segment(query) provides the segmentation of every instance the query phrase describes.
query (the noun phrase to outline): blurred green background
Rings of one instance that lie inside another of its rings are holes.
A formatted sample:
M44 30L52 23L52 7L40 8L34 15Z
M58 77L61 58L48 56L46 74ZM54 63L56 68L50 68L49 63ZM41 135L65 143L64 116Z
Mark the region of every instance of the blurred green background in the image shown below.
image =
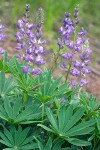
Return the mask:
M5 26L6 28L6 32L8 32L10 41L14 40L13 35L14 34L16 33L16 28L17 20L23 17L23 13L25 8L25 5L26 3L31 5L30 13L31 19L34 23L36 16L36 12L39 7L42 7L44 10L44 29L43 27L44 33L44 37L46 37L47 41L47 45L51 45L49 46L51 50L54 49L54 50L57 48L56 43L58 37L59 37L58 33L58 29L61 25L62 20L65 12L69 12L73 13L74 11L74 6L75 8L76 4L79 4L80 8L80 16L81 24L88 32L88 34L91 40L90 41L94 50L94 52L98 53L98 49L100 48L99 39L100 41L100 0L0 0L0 19Z
M44 29L46 32L45 34L49 34L48 38L51 34L53 34L52 36L57 35L55 34L58 30L58 29L61 25L61 21L63 17L65 12L73 12L74 10L75 5L78 4L80 5L80 17L82 26L84 26L85 27L87 31L89 31L90 36L95 36L100 38L100 28L99 30L100 24L100 0L0 0L0 18L5 25L6 23L6 27L12 29L13 26L14 28L17 22L17 19L21 18L23 15L25 4L28 3L31 5L31 9L30 11L31 15L31 19L35 20L34 19L36 16L36 12L39 7L42 7L44 10L44 16L45 20Z

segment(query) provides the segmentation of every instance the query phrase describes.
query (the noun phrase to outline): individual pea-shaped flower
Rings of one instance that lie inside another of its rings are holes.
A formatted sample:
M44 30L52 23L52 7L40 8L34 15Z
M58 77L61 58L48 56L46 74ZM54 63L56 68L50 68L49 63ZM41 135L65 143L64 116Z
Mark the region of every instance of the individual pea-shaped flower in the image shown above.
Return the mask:
M36 68L32 69L32 73L31 71L32 75L38 75L42 74L42 70L38 68Z
M77 68L81 68L81 63L78 61L76 60L72 63L74 63L74 67Z
M24 73L28 73L29 71L29 66L23 66L23 71Z
M82 79L79 84L80 88L81 87L85 86L89 83L85 80L87 79Z
M4 51L1 47L0 50L0 54L4 54Z
M71 59L73 56L73 54L68 52L64 54L62 54L62 58L65 59Z
M70 71L71 76L72 75L78 77L80 75L80 71L78 69L74 68Z
M83 68L82 70L84 74L90 74L92 72L87 69L88 68Z
M42 65L46 62L44 62L42 57L39 55L36 57L36 62L38 65Z
M75 79L71 81L72 86L76 86L77 82Z

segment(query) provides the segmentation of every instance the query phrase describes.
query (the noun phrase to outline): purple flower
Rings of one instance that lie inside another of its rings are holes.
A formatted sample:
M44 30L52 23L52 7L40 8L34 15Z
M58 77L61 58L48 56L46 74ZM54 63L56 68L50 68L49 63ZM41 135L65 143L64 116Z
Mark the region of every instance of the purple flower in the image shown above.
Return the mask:
M68 48L73 49L74 45L74 42L72 41L70 41L68 45L67 44Z
M1 47L0 50L0 54L4 54L4 51Z
M6 37L3 33L2 33L5 27L1 24L0 25L0 45L1 43ZM4 54L4 50L0 47L0 54Z
M62 55L63 60L64 59L71 59L73 56L73 54L68 52Z
M74 48L75 52L79 52L81 49L81 47L80 46L76 46L76 44Z
M79 33L78 34L79 36L83 36L86 35L87 32L82 28L81 28Z
M5 36L2 32L0 35L0 42L2 42L5 38Z
M29 55L29 60L30 62L34 62L34 59L32 55Z
M29 30L32 30L34 27L34 25L32 24L27 23L26 26Z
M85 60L84 63L85 66L89 66L88 65L90 61L91 60Z
M29 3L28 5L27 3L25 9L27 11L29 11L30 7Z
M60 64L61 68L66 68L66 64L63 62L62 64L61 62L61 66Z
M71 84L73 85L71 86L76 86L77 83L76 80L72 80Z
M28 51L27 49L27 54L30 54L34 53L35 47L29 47Z
M23 33L22 35L19 31L16 35L15 33L15 37L16 37L18 42L22 42L23 38Z
M66 103L66 99L64 97L60 100L64 103Z
M27 55L22 58L27 62L29 62L29 55Z
M75 68L71 70L70 73L72 75L78 77L80 75L80 71L77 69Z
M42 65L46 62L44 62L42 57L39 55L36 57L36 62L38 65Z
M81 80L79 85L81 86L79 87L82 87L88 84L89 83L85 80L87 79L83 79Z
M38 48L38 52L41 54L44 54L44 50L43 46L39 46Z
M77 47L81 45L83 42L82 38L80 37L78 37L76 41L76 45Z
M82 70L84 74L90 74L90 72L87 68L83 68Z
M5 27L4 26L0 24L0 31L3 31Z
M62 40L61 38L58 38L58 42L57 43L59 47L59 49L63 49L63 46L62 43L63 45Z
M23 66L23 72L26 73L29 71L29 66Z
M16 56L16 58L21 58L21 54L19 52Z
M80 68L81 66L80 62L79 62L75 60L74 63L74 67L76 68Z
M34 75L38 75L42 74L42 71L38 68L34 68L31 73Z
M64 30L63 27L60 27L59 30L60 33L63 33Z
M18 20L17 28L20 29L24 27L24 23L23 20Z

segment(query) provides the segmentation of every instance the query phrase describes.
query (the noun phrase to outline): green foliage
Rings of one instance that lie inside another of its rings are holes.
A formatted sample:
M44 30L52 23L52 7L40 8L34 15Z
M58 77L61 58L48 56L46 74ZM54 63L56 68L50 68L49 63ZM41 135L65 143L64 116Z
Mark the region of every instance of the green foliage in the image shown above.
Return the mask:
M60 85L61 77L58 78L54 80L52 77L52 71L49 71L45 70L42 75L41 74L38 78L37 76L38 80L38 85L40 84L43 86L40 86L38 90L39 94L38 97L39 95L39 100L43 103L45 103L51 100L55 97L65 92L67 93L67 92L71 90L68 90L68 86L69 84L67 83Z
M98 150L100 137L100 112L99 107L100 105L93 96L87 97L84 93L80 93L77 98L78 89L76 87L72 89L69 85L69 83L62 83L61 77L53 80L52 71L45 69L44 70L43 74L34 78L29 74L23 74L22 69L24 63L19 63L14 56L10 61L4 61L7 67L7 71L4 68L0 73L0 96L1 94L0 101L1 99L0 106L0 126L1 124L0 132L0 149L14 149L23 150L27 149L40 150L74 150L84 146L87 147L87 150L92 147L96 150ZM8 72L12 75L6 79L5 75ZM65 103L61 100L64 98L67 99ZM28 132L30 127L31 132ZM2 126L4 130L1 130Z
M4 53L3 60L0 60L0 71L3 71L3 69L6 73L8 70L8 65L7 67L8 57L8 52L7 51Z
M41 110L38 104L33 104L26 106L25 105L23 109L23 107L22 100L18 98L15 102L11 103L9 99L7 97L4 101L3 107L1 104L0 109L0 118L1 118L6 121L12 124L27 124L31 123L38 122L38 119L41 118Z
M28 136L28 131L29 133L30 128L25 128L23 131L20 125L17 131L16 128L12 126L10 129L11 130L7 130L5 127L3 132L5 133L0 132L0 138L1 136L0 142L8 147L9 148L4 148L4 150L32 150L33 148L37 148L37 144L33 142L32 143L33 138L32 134L31 136Z
M38 126L40 126L44 128L46 130L50 132L54 132L53 133L58 135L59 137L64 139L68 141L70 143L77 146L86 146L91 144L87 141L84 141L77 138L76 137L76 136L81 135L83 135L88 134L94 130L94 127L90 127L95 124L95 120L94 119L88 120L90 121L80 122L80 124L77 124L77 122L79 122L84 113L85 110L84 107L79 108L74 114L73 105L70 105L67 109L67 111L65 106L63 106L60 110L58 115L58 119L56 119L54 114L53 113L50 109L51 108L46 108L46 113L48 118L51 124L49 129L48 127L41 124L38 124Z
M100 112L100 110L98 110L100 106L100 101L96 102L96 98L94 98L91 94L89 98L88 99L86 94L81 94L80 96L80 100L83 105L84 105L86 112L87 117L91 117L91 116L95 118L99 116Z
M1 72L0 73L0 98L4 98L4 97L8 95L6 94L8 94L16 87L14 82L13 81L13 76L10 76L7 80L5 77L5 72L3 71Z
M7 150L76 150L80 149L89 150L99 150L100 148L100 102L94 98L91 94L90 96L86 94L82 93L78 87L71 87L69 82L63 83L62 76L54 79L51 70L44 69L43 74L36 77L29 73L23 73L22 68L28 63L22 62L18 62L15 56L8 61L8 54L6 51L2 60L0 60L0 149ZM47 12L46 17L45 23L46 31L48 27L51 31L52 28L56 29L57 24L54 20L54 15L60 21L59 15L57 15L62 13L62 7L65 11L66 7L66 0L62 0L61 6L59 4L60 0L54 2L53 0L43 1L38 0L33 3L33 0L18 0L13 3L11 18L13 23L15 24L15 19L16 13L22 13L26 2L30 3L36 10L40 3ZM67 8L72 9L76 5L77 1L67 0ZM89 2L84 2L85 5ZM34 13L34 19L36 16Z

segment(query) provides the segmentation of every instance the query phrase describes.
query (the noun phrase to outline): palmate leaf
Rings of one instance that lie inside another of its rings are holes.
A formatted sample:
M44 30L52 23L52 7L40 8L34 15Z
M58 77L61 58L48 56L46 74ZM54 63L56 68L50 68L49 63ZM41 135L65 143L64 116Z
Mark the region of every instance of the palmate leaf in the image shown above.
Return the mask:
M39 150L67 150L67 148L61 148L61 147L64 142L64 140L63 139L59 139L53 142L52 143L52 139L50 136L49 139L48 138L47 143L42 142L40 141L35 137L34 137L36 141L38 144L38 146ZM71 150L71 149L70 148L70 150Z
M33 140L33 136L28 136L28 135L30 128L25 128L23 131L22 129L19 125L19 127L17 131L14 126L13 128L12 126L13 134L11 130L4 129L4 133L0 132L0 142L8 147L9 148L5 148L5 150L9 149L8 150L12 149L15 150L17 149L18 150L24 150L22 149L27 150L31 150L38 147L37 144L32 142Z
M1 73L0 71L0 93L1 97L4 97L13 90L16 86L14 82L13 81L13 76L11 76L7 79L5 78L5 74L3 70Z
M13 124L28 124L36 122L42 122L39 120L41 117L41 109L39 105L40 104L32 104L32 105L30 104L22 110L23 106L22 101L19 97L15 102L16 103L11 103L7 97L4 101L4 105L2 106L0 106L1 110L0 108L0 118Z
M67 91L68 87L68 83L64 83L63 85L60 85L61 77L58 78L54 80L52 76L52 71L44 70L43 74L41 74L41 75L37 77L38 81L38 84L44 83L43 84L39 89L38 87L38 92L40 92L40 94L38 94L39 99L43 102L44 102L44 103L49 101L51 100L56 96L62 94L66 91Z
M73 105L69 105L67 109L66 106L62 106L60 110L58 115L58 119L56 118L54 114L51 110L50 108L46 108L46 113L49 120L51 124L50 128L48 128L44 125L38 124L38 126L40 126L46 130L50 132L52 132L56 134L60 137L66 140L70 143L77 146L85 146L90 145L90 142L82 140L81 140L77 138L76 137L80 135L82 136L83 135L90 134L94 129L94 127L91 127L97 122L93 119L90 119L92 120L82 122L81 119L84 114L85 109L83 108L85 107L80 107L76 112L73 108ZM81 121L80 122L80 123L77 122ZM79 144L78 142L79 140Z
M14 56L12 59L8 64L9 69L11 73L12 73L15 78L17 82L17 85L16 86L20 89L28 93L34 89L36 88L37 90L38 86L42 86L37 84L37 80L35 77L35 80L31 74L27 74L23 73L22 68L22 66L25 64L20 64L16 59Z

